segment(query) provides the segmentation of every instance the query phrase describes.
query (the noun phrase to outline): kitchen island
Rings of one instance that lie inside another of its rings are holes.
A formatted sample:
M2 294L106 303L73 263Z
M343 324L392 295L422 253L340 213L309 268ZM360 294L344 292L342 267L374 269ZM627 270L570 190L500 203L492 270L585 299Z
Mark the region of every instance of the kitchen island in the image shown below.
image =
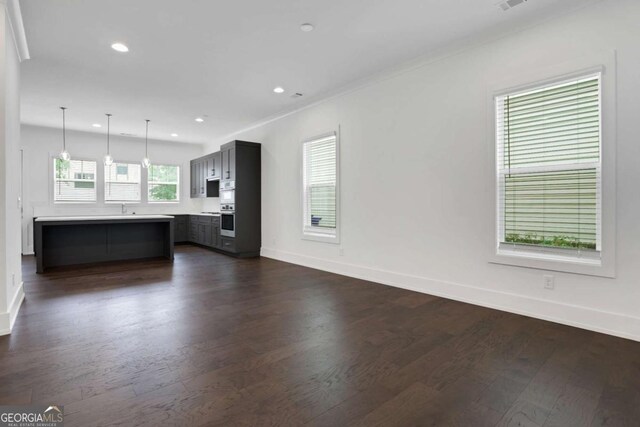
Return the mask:
M174 251L174 217L167 215L110 215L101 216L38 217L34 219L34 245L38 273L43 273L47 268L91 263L163 257L173 261Z

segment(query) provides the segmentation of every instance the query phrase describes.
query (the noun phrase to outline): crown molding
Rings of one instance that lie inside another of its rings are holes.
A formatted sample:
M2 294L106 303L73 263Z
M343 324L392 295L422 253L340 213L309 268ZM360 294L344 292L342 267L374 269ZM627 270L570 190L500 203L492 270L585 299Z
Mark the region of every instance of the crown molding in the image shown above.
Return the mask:
M13 38L18 56L20 62L30 59L30 57L25 30L23 22L19 0L0 0L5 6Z

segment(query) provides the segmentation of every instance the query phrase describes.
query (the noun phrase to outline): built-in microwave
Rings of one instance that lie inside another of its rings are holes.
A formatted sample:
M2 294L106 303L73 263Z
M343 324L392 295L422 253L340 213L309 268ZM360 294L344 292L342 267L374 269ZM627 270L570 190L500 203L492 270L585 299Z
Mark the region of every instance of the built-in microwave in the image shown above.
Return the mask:
M232 212L221 212L220 227L220 235L227 237L235 237L235 214Z

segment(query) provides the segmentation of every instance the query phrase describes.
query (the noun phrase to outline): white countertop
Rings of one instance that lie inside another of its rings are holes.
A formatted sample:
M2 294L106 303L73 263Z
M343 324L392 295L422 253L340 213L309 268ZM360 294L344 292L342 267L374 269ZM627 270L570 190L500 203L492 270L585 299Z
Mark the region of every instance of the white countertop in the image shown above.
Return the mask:
M151 215L137 214L135 215L105 215L83 216L58 216L38 217L34 220L37 222L62 221L71 221L112 220L151 219L170 219L175 217L168 215Z

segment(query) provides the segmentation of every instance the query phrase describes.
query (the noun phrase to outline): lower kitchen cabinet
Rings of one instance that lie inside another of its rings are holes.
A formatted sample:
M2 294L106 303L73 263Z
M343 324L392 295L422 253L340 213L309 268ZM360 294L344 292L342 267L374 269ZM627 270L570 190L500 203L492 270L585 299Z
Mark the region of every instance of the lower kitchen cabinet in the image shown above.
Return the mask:
M183 243L189 241L189 215L174 215L174 243Z
M225 251L232 252L236 252L235 239L226 237L221 237L220 240L221 241L220 248L221 249Z
M220 218L206 215L190 215L188 222L188 242L194 243L211 248L219 248L220 244Z
M219 225L214 224L212 227L212 247L216 248L220 248L220 229Z
M198 243L199 240L198 235L198 224L197 217L193 216L189 216L189 236L188 240L189 242Z

